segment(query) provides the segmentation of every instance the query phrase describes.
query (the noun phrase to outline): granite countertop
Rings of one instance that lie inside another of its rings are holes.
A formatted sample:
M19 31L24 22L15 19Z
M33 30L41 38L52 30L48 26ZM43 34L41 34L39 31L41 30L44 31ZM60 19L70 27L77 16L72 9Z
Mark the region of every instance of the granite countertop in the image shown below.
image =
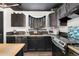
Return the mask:
M79 54L79 45L75 46L77 45L68 45L68 48L72 50L78 54Z

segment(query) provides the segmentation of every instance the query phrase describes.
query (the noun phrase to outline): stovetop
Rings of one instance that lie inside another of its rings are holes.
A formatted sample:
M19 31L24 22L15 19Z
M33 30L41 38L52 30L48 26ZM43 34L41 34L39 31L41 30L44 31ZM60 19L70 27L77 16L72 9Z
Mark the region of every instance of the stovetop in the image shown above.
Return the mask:
M65 37L60 37L52 36L52 42L58 47L63 50L65 50L65 45L66 47L67 43L69 43L68 39L64 38Z

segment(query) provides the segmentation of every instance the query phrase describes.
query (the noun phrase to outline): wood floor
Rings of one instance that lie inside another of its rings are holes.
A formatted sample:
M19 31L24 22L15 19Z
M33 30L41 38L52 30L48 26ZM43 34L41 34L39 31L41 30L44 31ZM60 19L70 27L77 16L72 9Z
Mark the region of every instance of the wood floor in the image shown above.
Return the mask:
M24 56L52 56L52 51L34 51L30 52L26 52L25 51Z

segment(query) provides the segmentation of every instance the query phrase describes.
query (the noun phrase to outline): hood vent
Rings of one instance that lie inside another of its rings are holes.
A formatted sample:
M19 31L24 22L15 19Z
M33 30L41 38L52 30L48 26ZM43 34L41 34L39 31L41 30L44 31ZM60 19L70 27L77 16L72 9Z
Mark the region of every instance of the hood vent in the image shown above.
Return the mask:
M75 13L72 14L67 17L74 19L73 18L79 17L79 15Z
M76 7L71 11L69 16L67 17L71 18L74 18L79 17L79 6Z

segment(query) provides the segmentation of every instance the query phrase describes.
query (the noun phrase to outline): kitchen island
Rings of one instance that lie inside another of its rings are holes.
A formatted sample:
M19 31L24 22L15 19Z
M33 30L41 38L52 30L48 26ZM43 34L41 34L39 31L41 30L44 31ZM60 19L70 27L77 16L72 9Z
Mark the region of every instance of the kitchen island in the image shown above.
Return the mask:
M0 44L0 56L23 56L23 48L25 44L15 44L9 43L11 44Z

